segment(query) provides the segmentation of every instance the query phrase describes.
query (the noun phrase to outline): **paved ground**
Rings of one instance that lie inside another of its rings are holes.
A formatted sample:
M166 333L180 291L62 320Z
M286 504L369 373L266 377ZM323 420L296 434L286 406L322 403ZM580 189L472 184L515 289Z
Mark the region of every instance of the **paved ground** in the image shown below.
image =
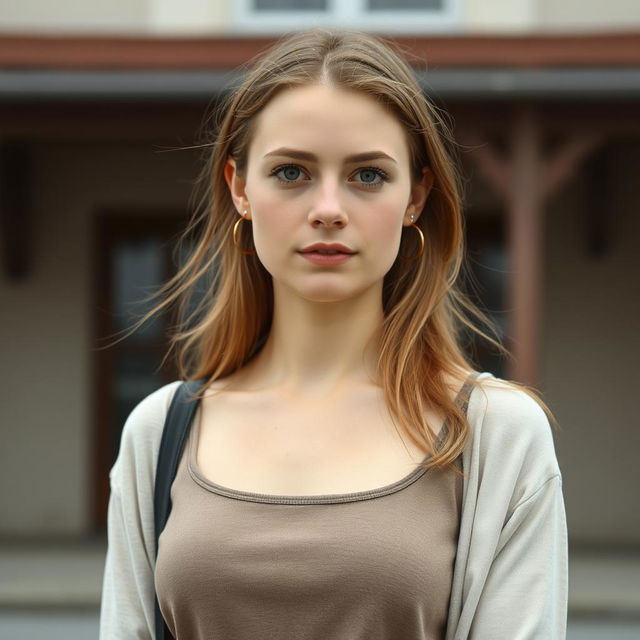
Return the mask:
M69 613L0 611L0 639L5 640L98 640L98 613ZM568 629L567 640L638 640L640 636L640 621L610 621L589 619L591 620L571 620Z
M86 612L67 613L51 612L0 611L0 639L8 640L98 640L98 614Z
M591 620L577 621L571 620L568 629L567 640L636 640L640 639L640 620L635 621L621 621Z

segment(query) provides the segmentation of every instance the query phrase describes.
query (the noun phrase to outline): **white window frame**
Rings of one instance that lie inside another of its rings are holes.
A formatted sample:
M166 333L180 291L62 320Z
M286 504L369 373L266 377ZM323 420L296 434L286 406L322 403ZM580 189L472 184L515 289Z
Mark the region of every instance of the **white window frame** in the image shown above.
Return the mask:
M288 11L271 15L252 10L252 0L229 0L233 8L232 24L235 33L267 34L277 34L310 27L328 27L352 29L389 34L414 34L440 32L459 32L462 27L462 0L443 0L443 7L439 10L408 11L394 10L369 12L366 8L367 0L327 0L327 11Z

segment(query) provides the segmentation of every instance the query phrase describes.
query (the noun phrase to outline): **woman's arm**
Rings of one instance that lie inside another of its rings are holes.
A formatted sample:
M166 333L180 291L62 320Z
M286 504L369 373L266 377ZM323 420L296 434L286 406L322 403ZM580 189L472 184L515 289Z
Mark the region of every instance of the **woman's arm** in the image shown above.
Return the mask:
M479 640L563 640L566 635L568 577L567 560L567 531L560 475L548 480L534 493L519 502L503 528L475 613L469 638Z
M472 392L468 413L472 429L472 437L464 453L463 466L466 475L460 531L449 613L447 640L564 640L566 632L568 577L567 530L560 469L556 458L551 427L543 409L527 394L491 377L483 389Z
M108 548L105 565L100 616L100 640L151 640L155 637L154 630L154 580L153 569L145 549L141 526L138 518L123 506L122 496L112 485L108 514Z
M181 381L177 381L162 387L142 400L131 413L124 425L118 457L110 473L111 492L108 510L108 549L106 557L100 616L100 640L152 640L155 636L155 585L154 581L155 561L154 490L156 464L166 414L174 393Z

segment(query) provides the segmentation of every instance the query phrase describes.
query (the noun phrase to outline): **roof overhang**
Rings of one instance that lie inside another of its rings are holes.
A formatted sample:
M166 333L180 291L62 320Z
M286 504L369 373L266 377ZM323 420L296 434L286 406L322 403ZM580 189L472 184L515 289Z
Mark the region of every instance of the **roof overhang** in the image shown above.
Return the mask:
M232 72L214 71L62 71L0 70L0 102L30 101L100 101L123 102L131 101L194 102L207 102L240 81L240 75ZM531 70L502 68L480 69L474 68L416 72L422 86L427 94L436 98L452 99L497 100L531 99L538 100L636 100L640 98L640 69L599 68L591 69L553 69Z
M274 42L277 38L235 37L193 38L40 36L0 35L0 102L117 101L207 102L240 80L239 68ZM448 99L510 100L515 99L555 100L636 100L640 95L640 34L635 33L529 36L433 36L388 38L407 56L427 94Z

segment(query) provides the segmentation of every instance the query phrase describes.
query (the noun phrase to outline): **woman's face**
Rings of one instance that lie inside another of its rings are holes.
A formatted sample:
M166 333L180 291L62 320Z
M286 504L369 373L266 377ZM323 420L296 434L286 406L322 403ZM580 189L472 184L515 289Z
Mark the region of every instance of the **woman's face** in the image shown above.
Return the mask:
M282 285L307 299L319 302L336 301L359 294L374 286L382 287L382 280L397 257L403 227L417 220L432 183L432 174L426 169L422 183L411 184L409 151L402 125L370 96L321 85L312 85L286 90L276 95L258 115L249 151L246 177L237 176L233 159L226 164L225 175L240 215L246 208L250 222L242 222L244 238L251 227L258 258L273 278L274 287ZM339 264L319 264L300 252L316 242L342 244L355 253Z

